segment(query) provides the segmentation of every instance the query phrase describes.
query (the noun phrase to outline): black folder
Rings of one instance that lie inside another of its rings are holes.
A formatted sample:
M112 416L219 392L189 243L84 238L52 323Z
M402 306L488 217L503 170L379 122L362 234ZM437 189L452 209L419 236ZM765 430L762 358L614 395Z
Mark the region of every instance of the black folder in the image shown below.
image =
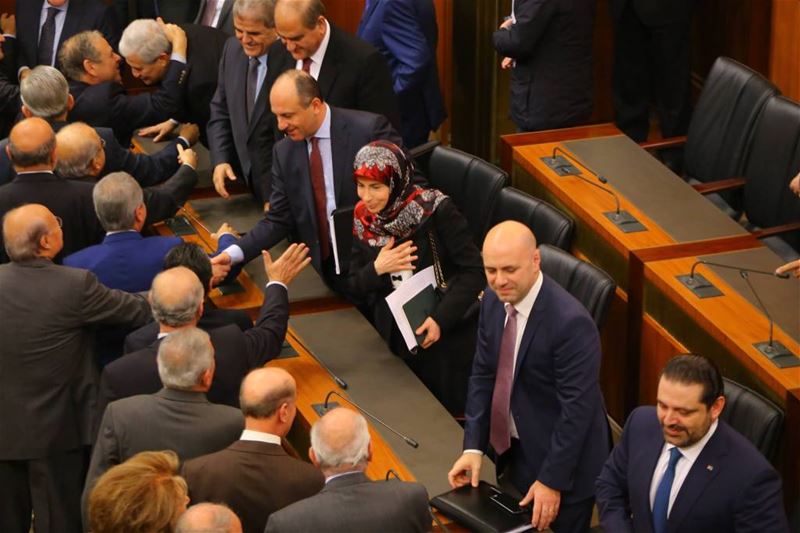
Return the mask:
M510 496L491 484L481 480L477 488L468 485L434 497L430 502L432 506L439 510L442 514L473 531L479 532L494 533L531 530L531 513L530 508L520 508L516 505L517 499Z
M433 312L436 306L437 300L436 293L432 285L428 285L410 300L403 305L403 310L414 333ZM427 334L419 335L415 333L416 340L420 346Z

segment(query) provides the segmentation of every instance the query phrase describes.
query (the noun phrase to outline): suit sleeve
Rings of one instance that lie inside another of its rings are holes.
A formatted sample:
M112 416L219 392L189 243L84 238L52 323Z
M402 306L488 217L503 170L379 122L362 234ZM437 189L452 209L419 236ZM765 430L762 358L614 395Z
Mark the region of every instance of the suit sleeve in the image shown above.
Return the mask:
M606 531L611 531L623 533L634 533L628 490L628 460L632 419L636 415L635 411L629 418L623 430L620 442L614 449L604 465L596 482L596 502L600 515L601 526ZM646 475L638 472L633 475Z
M515 11L516 23L505 29L499 29L494 32L492 38L495 49L503 56L521 60L525 59L533 53L539 40L545 31L556 10L556 2L549 0L518 0L515 4Z
M82 498L82 508L84 517L87 516L89 496L98 478L111 467L121 463L123 459L119 447L119 439L116 432L116 426L114 418L114 406L110 405L104 413L96 441L93 448L83 493Z
M181 115L183 111L181 88L184 82L186 65L174 60L169 65L167 72L160 86L155 92L138 94L131 96L125 94L124 89L121 85L115 84L110 95L111 116L114 123L126 124L130 128L143 127L162 122L172 117Z
M386 3L381 33L383 42L396 62L392 71L394 92L398 94L421 86L425 79L429 65L432 60L431 52L412 3L403 1L390 1Z
M288 292L285 288L277 284L272 284L267 287L264 298L264 303L261 309L258 320L252 328L244 332L246 342L248 363L250 368L261 366L278 355L281 349L286 333L289 313Z
M582 313L577 315L560 326L561 335L553 354L553 372L557 397L560 407L560 415L553 429L549 451L543 462L538 475L538 481L553 489L565 491L572 487L572 480L590 429L600 396L599 391L600 347L599 333L589 314Z
M767 531L779 533L788 533L789 529L782 503L781 482L778 473L770 467L766 467L757 474L747 488L739 496L734 512L735 533L755 533Z
M490 295L485 297L481 305L475 355L472 369L469 379L467 399L465 411L464 442L463 448L486 451L488 445L491 409L491 403L496 373L497 362L496 347L489 346L489 323L491 319L490 301L495 297Z
M181 165L177 172L165 182L157 186L148 187L143 190L145 204L147 208L147 218L145 224L147 226L166 219L172 217L175 213L187 200L198 180L197 172L188 165Z
M357 88L357 109L378 114L386 117L396 129L400 129L400 116L396 98L392 85L392 79L384 57L374 48L372 53L365 58L365 64L360 69L360 78Z
M116 168L108 168L107 171L121 170L130 174L143 187L154 185L163 181L177 171L179 167L177 145L181 141L175 140L167 144L164 148L153 154L146 154L136 153L121 146L114 135L104 136L105 144L105 150L109 167L113 164Z
M212 169L219 164L232 162L235 151L225 86L228 54L230 46L239 46L238 42L229 39L225 46L219 67L217 88L210 103L210 117L206 128Z
M88 271L83 271L85 276L84 283L83 297L79 305L80 313L80 322L87 325L108 323L117 324L126 324L134 328L141 326L150 321L150 308L145 298L139 295L127 293L119 290L107 288L100 283L95 275Z

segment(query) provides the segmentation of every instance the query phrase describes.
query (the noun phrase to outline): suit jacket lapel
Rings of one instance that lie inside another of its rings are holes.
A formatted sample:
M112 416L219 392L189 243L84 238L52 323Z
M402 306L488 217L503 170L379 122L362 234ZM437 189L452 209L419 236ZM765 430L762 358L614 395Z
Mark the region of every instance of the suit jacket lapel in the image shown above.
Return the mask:
M537 330L545 318L549 301L549 287L546 286L553 281L545 278L539 293L534 304L530 315L527 321L516 359L514 375L514 382L516 382L522 364L528 352L528 350Z
M61 50L61 45L65 39L79 32L82 12L81 5L77 2L71 2L68 7L63 27L60 36L57 50Z
M314 196L311 181L308 150L308 146L306 141L297 142L293 141L287 141L293 143L292 148L292 152L289 159L295 167L294 173L287 175L284 179L288 180L297 179L297 185L299 189L300 196L304 199L309 214L309 218L312 222L314 235L318 234ZM288 185L285 189L289 190Z
M234 1L235 0L225 0L218 19L218 23L217 27L221 27L222 25L221 23L228 17L231 11Z
M266 111L268 95L266 92L268 88L267 81L267 77L269 72L263 81L261 89L256 97L255 106L249 119L248 128L248 137L252 134L261 117Z
M249 128L248 123L248 119L245 101L246 97L246 82L248 70L248 58L240 45L239 52L236 56L237 60L235 61L234 72L225 74L231 76L232 82L232 94L226 95L228 100L238 102L238 105L233 106L232 114L236 115L232 121Z
M652 435L647 442L642 445L642 454L636 462L630 466L629 471L644 473L648 473L651 475L641 475L629 476L632 478L630 491L631 505L631 509L633 513L641 513L645 515L647 525L652 524L652 511L650 505L650 487L653 475L664 444L664 440L659 432ZM637 453L634 451L629 451L629 453Z
M339 120L338 114L333 107L329 107L331 114L331 142L333 177L336 203L337 207L348 207L339 205L342 197L342 189L345 180L352 179L352 158L348 159L349 154L353 154L361 147L351 147L349 132L347 125L344 121Z
M331 34L323 60L317 81L319 86L320 92L326 100L329 98L331 90L339 70L339 52L337 48L338 40L337 29L329 21Z

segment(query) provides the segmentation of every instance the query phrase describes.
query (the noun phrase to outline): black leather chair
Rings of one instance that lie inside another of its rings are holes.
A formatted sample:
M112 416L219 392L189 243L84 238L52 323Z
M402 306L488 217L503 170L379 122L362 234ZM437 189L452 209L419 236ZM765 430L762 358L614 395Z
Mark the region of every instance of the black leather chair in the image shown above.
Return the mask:
M417 172L427 179L429 172L429 168L430 158L435 148L440 145L440 142L434 140L415 147L409 150L408 152L414 162Z
M548 244L569 252L571 246L575 223L571 218L550 204L512 187L506 187L500 191L490 218L489 228L505 220L515 220L527 225L534 233L539 244Z
M545 275L553 279L584 305L594 320L598 328L602 326L617 283L604 271L595 266L585 262L554 246L543 244L539 246L541 258L541 269Z
M506 184L508 180L507 173L477 157L452 148L436 146L431 154L428 167L428 180L431 187L439 189L452 198L458 208L465 217L477 246L481 247L486 233L489 228L490 215L499 192Z
M726 398L726 404L720 417L723 420L753 443L769 461L774 462L777 453L778 443L783 427L784 414L780 407L754 391L728 378L723 378Z

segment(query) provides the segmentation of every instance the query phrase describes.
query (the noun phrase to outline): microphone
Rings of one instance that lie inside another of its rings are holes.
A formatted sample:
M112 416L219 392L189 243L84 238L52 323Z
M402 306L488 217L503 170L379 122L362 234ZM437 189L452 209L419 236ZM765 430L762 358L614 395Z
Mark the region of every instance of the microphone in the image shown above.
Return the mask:
M786 368L800 366L800 359L781 343L774 340L774 321L749 278L750 273L786 279L790 277L788 273L779 274L772 272L735 266L703 260L697 260L691 267L689 275L676 276L678 280L698 297L703 298L722 295L721 291L715 287L705 278L694 272L699 265L714 266L720 268L738 271L756 300L761 310L769 321L769 339L765 342L754 343L753 346L780 368Z
M415 449L419 447L419 443L415 440L401 433L386 423L381 419L363 408L359 405L340 394L334 390L332 390L327 393L323 406L323 413L327 411L330 398L334 395L337 396L354 407L363 414L367 416L404 440L404 442Z
M309 350L308 351L309 355L323 368L340 388L347 390L349 385L335 373L332 371L328 365ZM326 398L326 408L327 406L327 396Z

